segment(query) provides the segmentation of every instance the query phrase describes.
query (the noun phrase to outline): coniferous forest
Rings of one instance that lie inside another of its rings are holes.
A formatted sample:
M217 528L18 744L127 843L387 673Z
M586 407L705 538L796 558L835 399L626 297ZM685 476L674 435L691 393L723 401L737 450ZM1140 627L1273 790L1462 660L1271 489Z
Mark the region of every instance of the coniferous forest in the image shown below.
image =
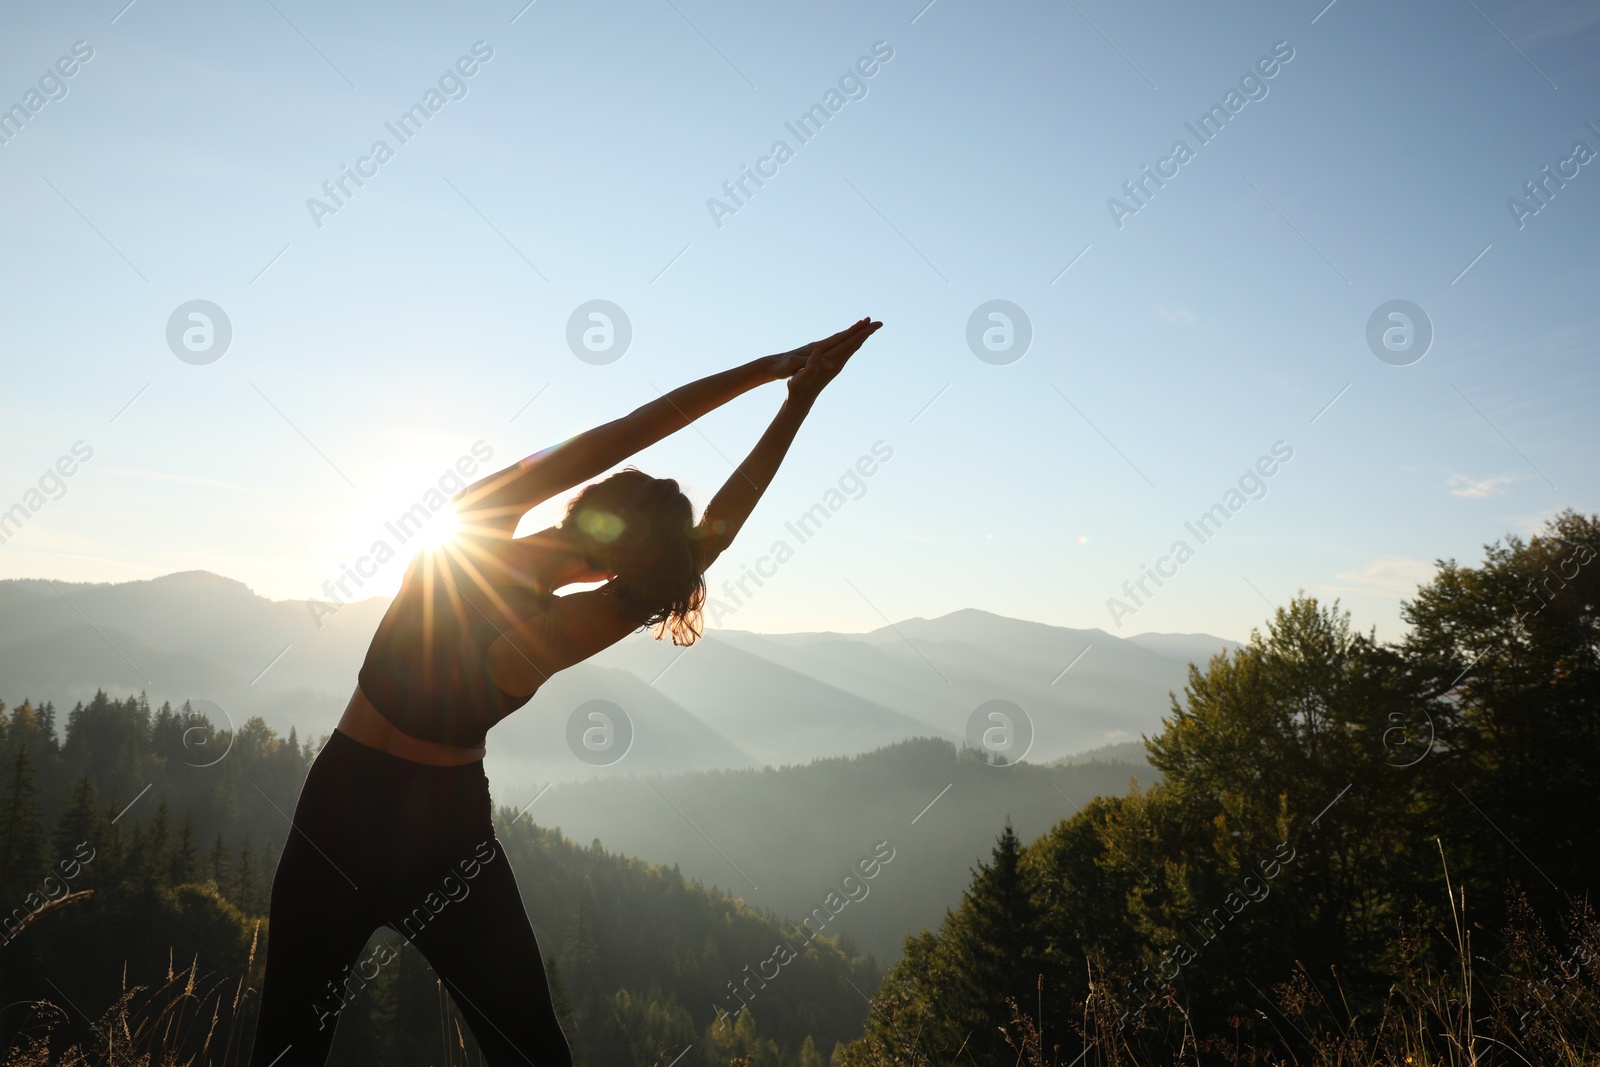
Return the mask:
M1600 1062L1600 931L1589 899L1600 878L1594 831L1600 822L1600 523L1568 511L1534 537L1494 544L1477 567L1446 562L1404 610L1409 637L1388 645L1361 634L1337 608L1304 596L1281 608L1244 648L1192 668L1188 687L1147 749L1163 781L1123 797L1100 797L1032 843L1005 833L941 928L909 937L846 1064L1071 1063L1089 1046L1082 1063L1571 1064Z
M818 937L736 1016L718 1011L739 979L794 927L669 870L572 842L505 808L496 829L516 870L579 1063L774 1067L1202 1063L1579 1065L1600 1056L1600 930L1589 897L1600 876L1593 835L1600 822L1600 520L1565 511L1531 538L1505 537L1474 563L1447 561L1404 607L1405 638L1381 643L1337 606L1303 594L1279 607L1245 646L1197 665L1146 749L1159 781L1095 799L1032 842L996 825L994 847L938 927L910 935L886 972L844 938ZM103 694L62 713L42 696L4 709L0 777L0 1025L9 1064L239 1064L252 1026L270 882L315 747L250 720L230 732L189 709ZM332 1063L476 1063L474 1044L422 958L386 929L362 952L364 976L342 1002Z
M24 703L8 710L3 744L8 772L1 818L7 910L0 996L9 1007L0 1019L12 1044L45 1025L93 1050L112 1045L73 1005L106 1007L137 985L160 989L174 973L213 995L194 999L206 1016L219 1004L232 1027L212 1033L191 1018L179 1051L194 1056L209 1040L214 1062L238 1062L251 1019L248 983L259 980L271 876L314 751L251 720L230 737L194 711L101 696L67 713L60 744L53 739L55 708ZM881 977L876 963L855 953L847 938L814 937L804 955L785 966L783 984L737 1019L712 1013L712 1004L730 1000L726 985L794 935L791 927L661 868L578 845L507 810L498 813L497 834L518 876L566 1027L591 1063L635 1063L694 1044L722 1064L747 1051L774 1058L780 1049L813 1064L859 1030L857 1005ZM363 953L356 971L375 977L355 983L338 1010L333 1063L438 1064L458 1025L424 961L398 934L384 928ZM66 1010L41 1013L40 998Z

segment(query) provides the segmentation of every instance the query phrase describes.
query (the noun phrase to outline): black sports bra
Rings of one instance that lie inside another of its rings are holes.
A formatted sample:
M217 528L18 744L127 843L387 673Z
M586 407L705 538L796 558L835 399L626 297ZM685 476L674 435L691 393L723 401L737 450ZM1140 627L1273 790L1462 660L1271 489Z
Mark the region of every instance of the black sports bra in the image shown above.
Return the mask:
M488 676L487 649L507 628L548 608L555 596L536 581L526 563L529 546L501 541L491 547L479 538L465 538L442 549L419 551L409 565L400 590L378 626L358 676L360 688L380 714L402 732L419 739L470 748L483 745L489 728L531 700L532 694L517 696L498 688Z

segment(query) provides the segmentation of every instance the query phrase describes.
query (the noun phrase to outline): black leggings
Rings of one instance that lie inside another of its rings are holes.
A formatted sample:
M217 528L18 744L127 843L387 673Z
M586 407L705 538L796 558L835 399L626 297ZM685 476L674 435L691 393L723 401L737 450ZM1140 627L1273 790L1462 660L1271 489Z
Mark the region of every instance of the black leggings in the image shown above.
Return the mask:
M324 1067L340 1011L389 960L379 951L357 959L373 931L382 925L398 931L420 950L444 984L492 1066L572 1067L572 1056L556 1016L540 952L507 857L493 831L491 802L482 761L456 767L416 763L362 744L336 730L311 766L273 882L262 997L249 1067Z

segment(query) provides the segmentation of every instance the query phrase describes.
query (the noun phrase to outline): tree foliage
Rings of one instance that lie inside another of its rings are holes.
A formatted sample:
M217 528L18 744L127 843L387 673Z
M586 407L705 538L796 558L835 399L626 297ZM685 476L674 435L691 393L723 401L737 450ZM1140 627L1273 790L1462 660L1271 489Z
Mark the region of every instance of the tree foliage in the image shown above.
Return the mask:
M1455 942L1437 936L1457 915L1444 890L1442 852L1454 887L1472 902L1474 953L1504 949L1515 900L1540 924L1555 927L1600 880L1600 859L1589 839L1600 815L1594 772L1600 757L1600 522L1566 511L1536 535L1492 544L1478 567L1447 561L1402 609L1411 631L1397 643L1354 631L1348 613L1303 594L1281 608L1244 646L1194 666L1161 731L1145 743L1161 782L1121 797L1100 797L1018 852L1009 830L940 929L906 938L904 956L889 970L862 1038L847 1048L846 1064L1014 1064L1019 1016L1069 1063L1089 1041L1172 1051L1198 1035L1276 1026L1270 990L1291 979L1327 990L1351 1016L1374 1012L1407 966L1448 967ZM1109 1002L1117 1006L1104 1027L1086 1023Z
M320 746L279 737L259 718L232 728L185 707L151 709L142 696L116 700L102 693L68 713L64 739L54 738L53 711L25 703L0 712L0 915L0 1004L23 1006L43 998L100 1006L116 1003L135 984L154 988L195 960L199 975L241 983L240 1022L246 1034L253 1030L272 880L300 789ZM669 1062L689 1048L679 1067L723 1067L741 1060L777 1067L806 1067L860 1032L861 993L878 985L880 968L841 939L818 935L771 982L749 977L790 929L782 920L660 867L575 843L506 809L497 813L497 831L544 951L555 1002L580 1063L595 1067ZM395 932L381 927L360 955L393 958L339 1010L331 1065L438 1063L443 1036L476 1045L424 958ZM95 1035L73 1020L55 1038L94 1047ZM9 1044L27 1013L0 1013L0 1044ZM736 986L752 1006L729 1015Z

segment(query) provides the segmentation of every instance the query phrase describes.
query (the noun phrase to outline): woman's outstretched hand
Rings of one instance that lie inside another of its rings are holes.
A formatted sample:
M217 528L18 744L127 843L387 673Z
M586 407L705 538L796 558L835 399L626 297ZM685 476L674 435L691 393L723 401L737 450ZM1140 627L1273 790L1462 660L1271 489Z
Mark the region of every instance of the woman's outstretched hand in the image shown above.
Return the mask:
M811 353L821 347L838 342L848 334L869 322L869 318L865 318L825 339L804 344L790 351L768 357L771 362L774 379L785 379L790 377L803 367Z
M778 377L788 377L789 396L809 402L814 400L823 388L836 377L847 361L883 323L867 317L828 338L777 357Z

